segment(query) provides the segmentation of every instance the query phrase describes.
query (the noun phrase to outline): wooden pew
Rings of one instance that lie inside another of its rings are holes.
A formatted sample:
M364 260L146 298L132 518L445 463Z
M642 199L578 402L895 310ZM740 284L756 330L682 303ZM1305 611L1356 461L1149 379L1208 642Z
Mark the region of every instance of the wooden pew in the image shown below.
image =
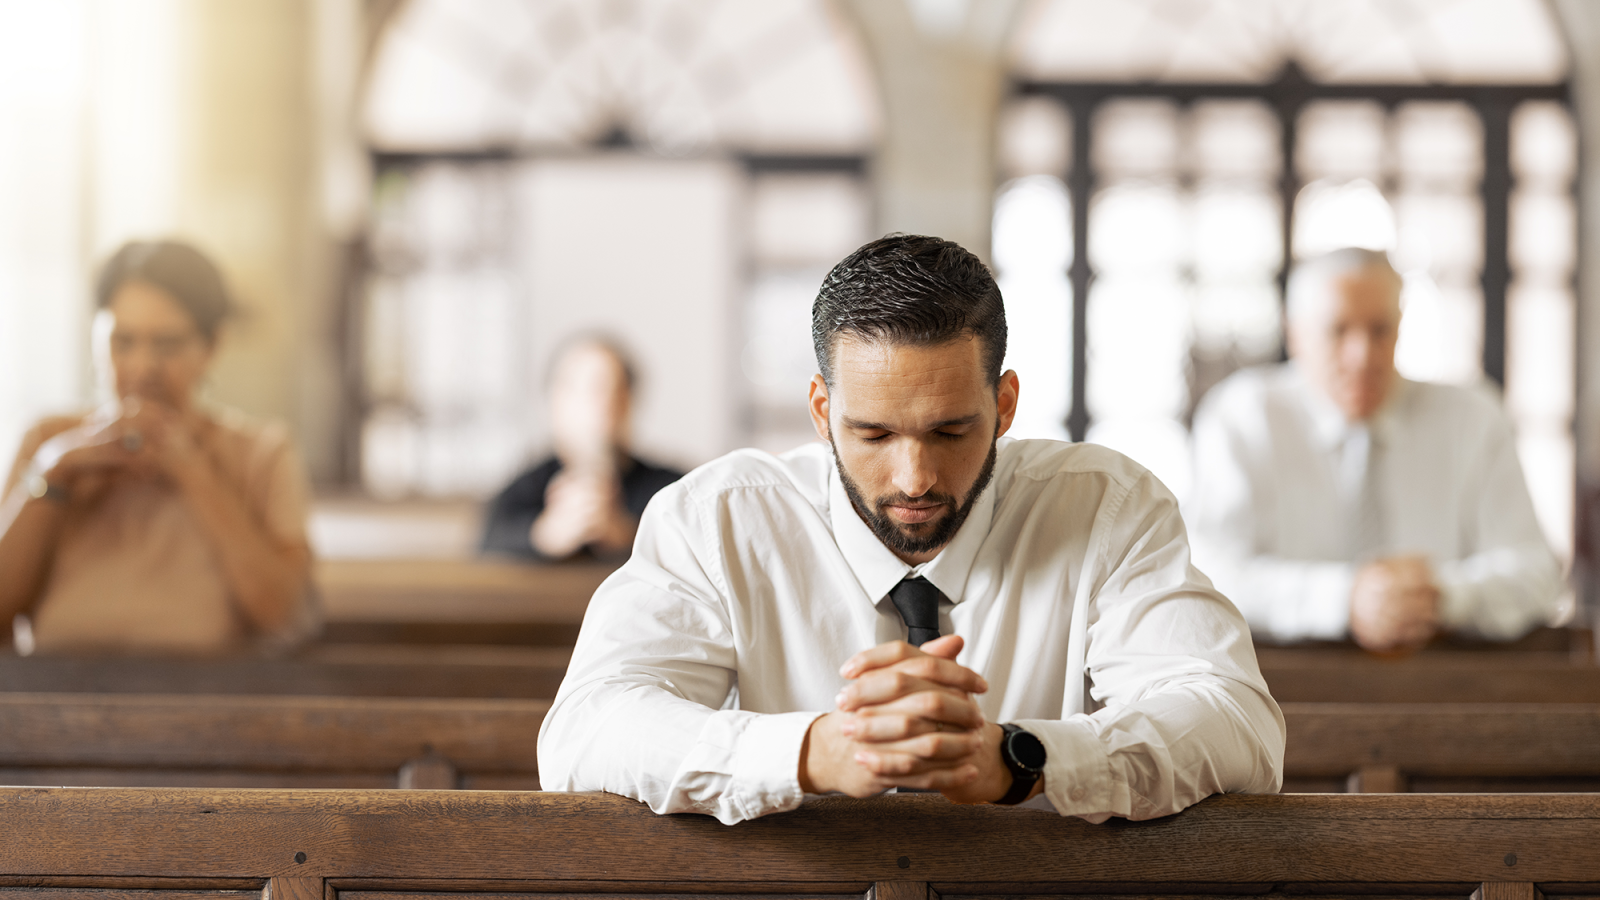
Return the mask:
M1283 703L1288 735L1285 762L1285 792L1346 790L1352 792L1442 791L1451 792L1600 791L1600 704L1387 704Z
M1541 629L1518 641L1503 645L1459 640L1438 641L1418 652L1398 657L1379 656L1345 643L1322 643L1287 647L1257 644L1257 660L1275 698L1282 702L1425 703L1525 702L1530 703L1600 703L1600 671L1592 652L1593 633L1586 628Z
M0 783L23 784L383 787L414 786L537 789L536 734L549 703L540 700L104 694L0 694ZM1600 704L1283 704L1288 727L1284 789L1291 792L1504 791L1600 791Z
M1261 669L1274 697L1283 702L1434 703L1600 703L1600 667L1549 660L1516 660L1511 662L1470 654L1390 660L1363 657L1331 658L1315 653L1297 658L1287 653L1261 659Z
M572 646L591 595L615 567L607 564L533 565L486 560L327 560L318 562L315 575L323 606L325 625L323 640L334 643L502 644Z
M0 784L212 786L249 787L393 787L538 789L535 750L539 726L550 704L541 700L104 694L0 694Z
M555 695L571 655L568 647L451 647L360 645L312 646L294 658L163 659L28 657L0 654L0 692L121 693L173 694L178 693L339 696L551 698Z
M1536 629L1519 639L1506 643L1441 634L1420 650L1406 654L1405 659L1441 661L1473 658L1483 660L1487 665L1541 663L1546 664L1595 665L1595 641L1592 629L1585 627L1545 627ZM1326 660L1381 660L1385 658L1362 649L1352 641L1310 641L1291 643L1279 643L1257 640L1255 646L1258 659L1263 662L1306 658Z
M815 799L797 810L727 827L704 815L656 816L639 804L609 795L349 791L104 790L0 788L0 833L17 839L0 840L0 896L45 900L83 896L183 900L253 897L274 900L496 900L516 898L772 898L776 900L942 900L1070 896L1152 898L1408 896L1460 900L1540 900L1543 893L1590 896L1600 876L1600 807L1593 798L1574 796L1223 796L1209 799L1178 815L1145 822L1088 823L1041 810L959 806L922 795Z

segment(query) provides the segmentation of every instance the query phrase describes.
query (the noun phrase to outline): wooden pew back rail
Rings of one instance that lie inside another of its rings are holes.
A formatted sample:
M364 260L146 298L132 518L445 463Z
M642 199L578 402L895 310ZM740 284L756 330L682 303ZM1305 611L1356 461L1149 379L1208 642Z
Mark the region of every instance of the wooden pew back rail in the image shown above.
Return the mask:
M0 788L0 883L0 897L140 897L150 900L252 896L381 900L603 897L617 898L740 897L893 900L981 900L1072 895L1181 898L1307 895L1517 900L1600 894L1600 805L1594 797L1343 796L1223 796L1166 819L1093 825L1037 810L957 806L929 796L813 800L796 811L729 827L702 816L656 816L638 804L612 796L484 792L113 790Z
M1600 787L1600 705L1569 703L1535 704L1404 704L1282 703L1288 731L1285 759L1285 790L1291 792L1328 791L1372 792L1417 791L1589 791Z
M12 694L0 698L0 784L35 784L269 787L481 787L537 789L535 742L549 702L545 700L224 696L214 695Z
M23 693L0 696L0 783L37 784L245 787L375 787L537 789L536 743L548 701L500 698L479 699ZM1286 791L1585 791L1600 787L1600 704L1284 704L1289 739L1285 756Z
M538 647L450 647L323 644L304 649L297 657L286 659L233 658L184 659L25 657L0 653L0 693L110 693L329 696L451 697L544 699L555 696L570 657L570 649Z

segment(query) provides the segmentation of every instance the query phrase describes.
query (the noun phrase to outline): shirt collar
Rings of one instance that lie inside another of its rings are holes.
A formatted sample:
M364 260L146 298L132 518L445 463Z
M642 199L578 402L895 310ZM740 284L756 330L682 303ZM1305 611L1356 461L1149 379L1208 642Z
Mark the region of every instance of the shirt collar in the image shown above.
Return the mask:
M1384 402L1368 421L1368 427L1373 439L1381 444L1391 438L1403 419L1403 415L1401 411L1412 391L1412 383L1397 374L1393 385Z
M1394 427L1398 408L1402 406L1410 390L1410 382L1397 374L1393 385L1383 403L1373 415L1363 422L1348 422L1343 413L1324 393L1309 382L1295 365L1292 370L1311 422L1311 429L1320 446L1328 450L1342 446L1353 430L1364 429L1377 440L1383 440Z
M950 542L930 562L914 567L901 560L880 541L855 510L839 476L836 459L830 456L829 495L829 513L835 540L869 601L877 605L900 580L912 575L921 575L934 585L953 603L960 603L973 565L992 524L994 509L994 485L989 484L974 503L967 518Z

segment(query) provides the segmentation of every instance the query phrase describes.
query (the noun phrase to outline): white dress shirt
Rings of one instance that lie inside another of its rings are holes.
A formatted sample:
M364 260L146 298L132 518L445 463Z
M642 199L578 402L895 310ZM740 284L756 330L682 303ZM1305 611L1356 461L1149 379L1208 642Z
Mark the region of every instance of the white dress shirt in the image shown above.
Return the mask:
M799 754L807 730L846 684L838 668L856 652L907 635L887 593L913 570L886 548L857 515L841 485L829 446L817 443L777 456L741 450L701 467L655 496L643 516L632 558L596 590L566 676L540 733L539 768L545 790L605 790L641 800L659 813L702 812L731 823L800 805ZM1048 752L1045 795L1057 811L1090 819L1163 817L1218 791L1273 792L1280 787L1285 725L1259 673L1246 623L1190 562L1185 532L1172 494L1137 463L1099 446L1001 439L993 478L948 546L916 570L941 590L940 632L966 638L959 662L984 675L991 689L976 699L988 721L1018 723L1040 737Z
M1509 639L1550 620L1560 596L1560 570L1538 526L1518 461L1510 423L1493 397L1483 390L1398 380L1390 397L1368 423L1353 425L1290 364L1240 371L1212 389L1198 409L1193 428L1194 488L1184 514L1192 529L1196 562L1240 608L1260 637L1282 640L1343 638L1348 632L1351 588L1358 564L1378 557L1421 554L1431 562L1441 594L1441 617L1447 628L1490 638Z

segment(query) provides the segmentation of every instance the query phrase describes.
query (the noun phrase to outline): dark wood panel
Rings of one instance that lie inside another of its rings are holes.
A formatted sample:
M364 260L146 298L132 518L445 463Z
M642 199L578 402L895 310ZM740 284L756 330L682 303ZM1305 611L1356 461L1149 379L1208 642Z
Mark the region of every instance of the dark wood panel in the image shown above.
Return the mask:
M1440 900L1467 900L1484 883L1370 883L1332 882L1228 885L1211 883L1162 884L1160 893L1129 891L1127 885L1113 882L1094 885L1075 883L1040 884L1035 883L980 885L984 889L993 889L989 894L936 893L938 900L1002 900L1009 897L1070 896L1086 900L1093 898L1124 900L1168 900L1175 895L1220 900L1268 897L1276 899L1314 897L1318 900L1373 900L1402 897L1414 900L1433 898Z
M812 891L797 893L707 891L703 885L689 886L683 891L660 891L653 885L650 892L638 891L582 893L516 890L489 892L476 891L458 892L363 890L340 890L337 896L343 900L515 900L519 898L537 898L541 900L656 900L667 893L678 898L697 896L714 896L721 900L826 900L853 898L859 900L879 900L865 891L844 889L833 892Z
M1600 882L1600 802L1589 796L1229 796L1212 798L1177 816L1147 822L1094 825L1039 810L955 806L936 796L914 795L858 800L822 798L793 811L728 828L704 816L656 816L639 804L606 795L433 792L12 789L0 789L0 833L29 835L29 840L0 842L0 875L200 878L249 875L336 879L338 889L402 890L411 878L429 890L534 890L550 882L584 883L616 893L667 893L660 886L768 883L793 883L924 882L940 894L991 895L984 885L1258 885L1315 884L1374 885L1404 895L1403 886L1514 880L1530 882Z
M722 880L691 882L653 881L648 884L648 894L637 881L541 879L537 881L492 879L452 879L435 877L396 879L374 878L331 878L326 882L342 897L388 894L409 897L425 891L448 897L501 896L520 894L556 900L602 900L606 898L702 895L734 900L740 897L759 897L763 900L791 900L799 897L838 898L845 896L870 900L872 885L853 882L726 881Z
M247 878L200 878L188 877L179 879L143 876L19 876L0 874L0 888L14 890L43 890L60 892L66 890L68 896L80 896L89 891L147 891L158 897L169 897L183 890L208 896L219 894L234 897L257 897L264 891L268 880L263 877Z
M263 890L188 890L105 888L39 888L35 887L17 888L0 887L0 897L4 900L244 900L263 897Z

